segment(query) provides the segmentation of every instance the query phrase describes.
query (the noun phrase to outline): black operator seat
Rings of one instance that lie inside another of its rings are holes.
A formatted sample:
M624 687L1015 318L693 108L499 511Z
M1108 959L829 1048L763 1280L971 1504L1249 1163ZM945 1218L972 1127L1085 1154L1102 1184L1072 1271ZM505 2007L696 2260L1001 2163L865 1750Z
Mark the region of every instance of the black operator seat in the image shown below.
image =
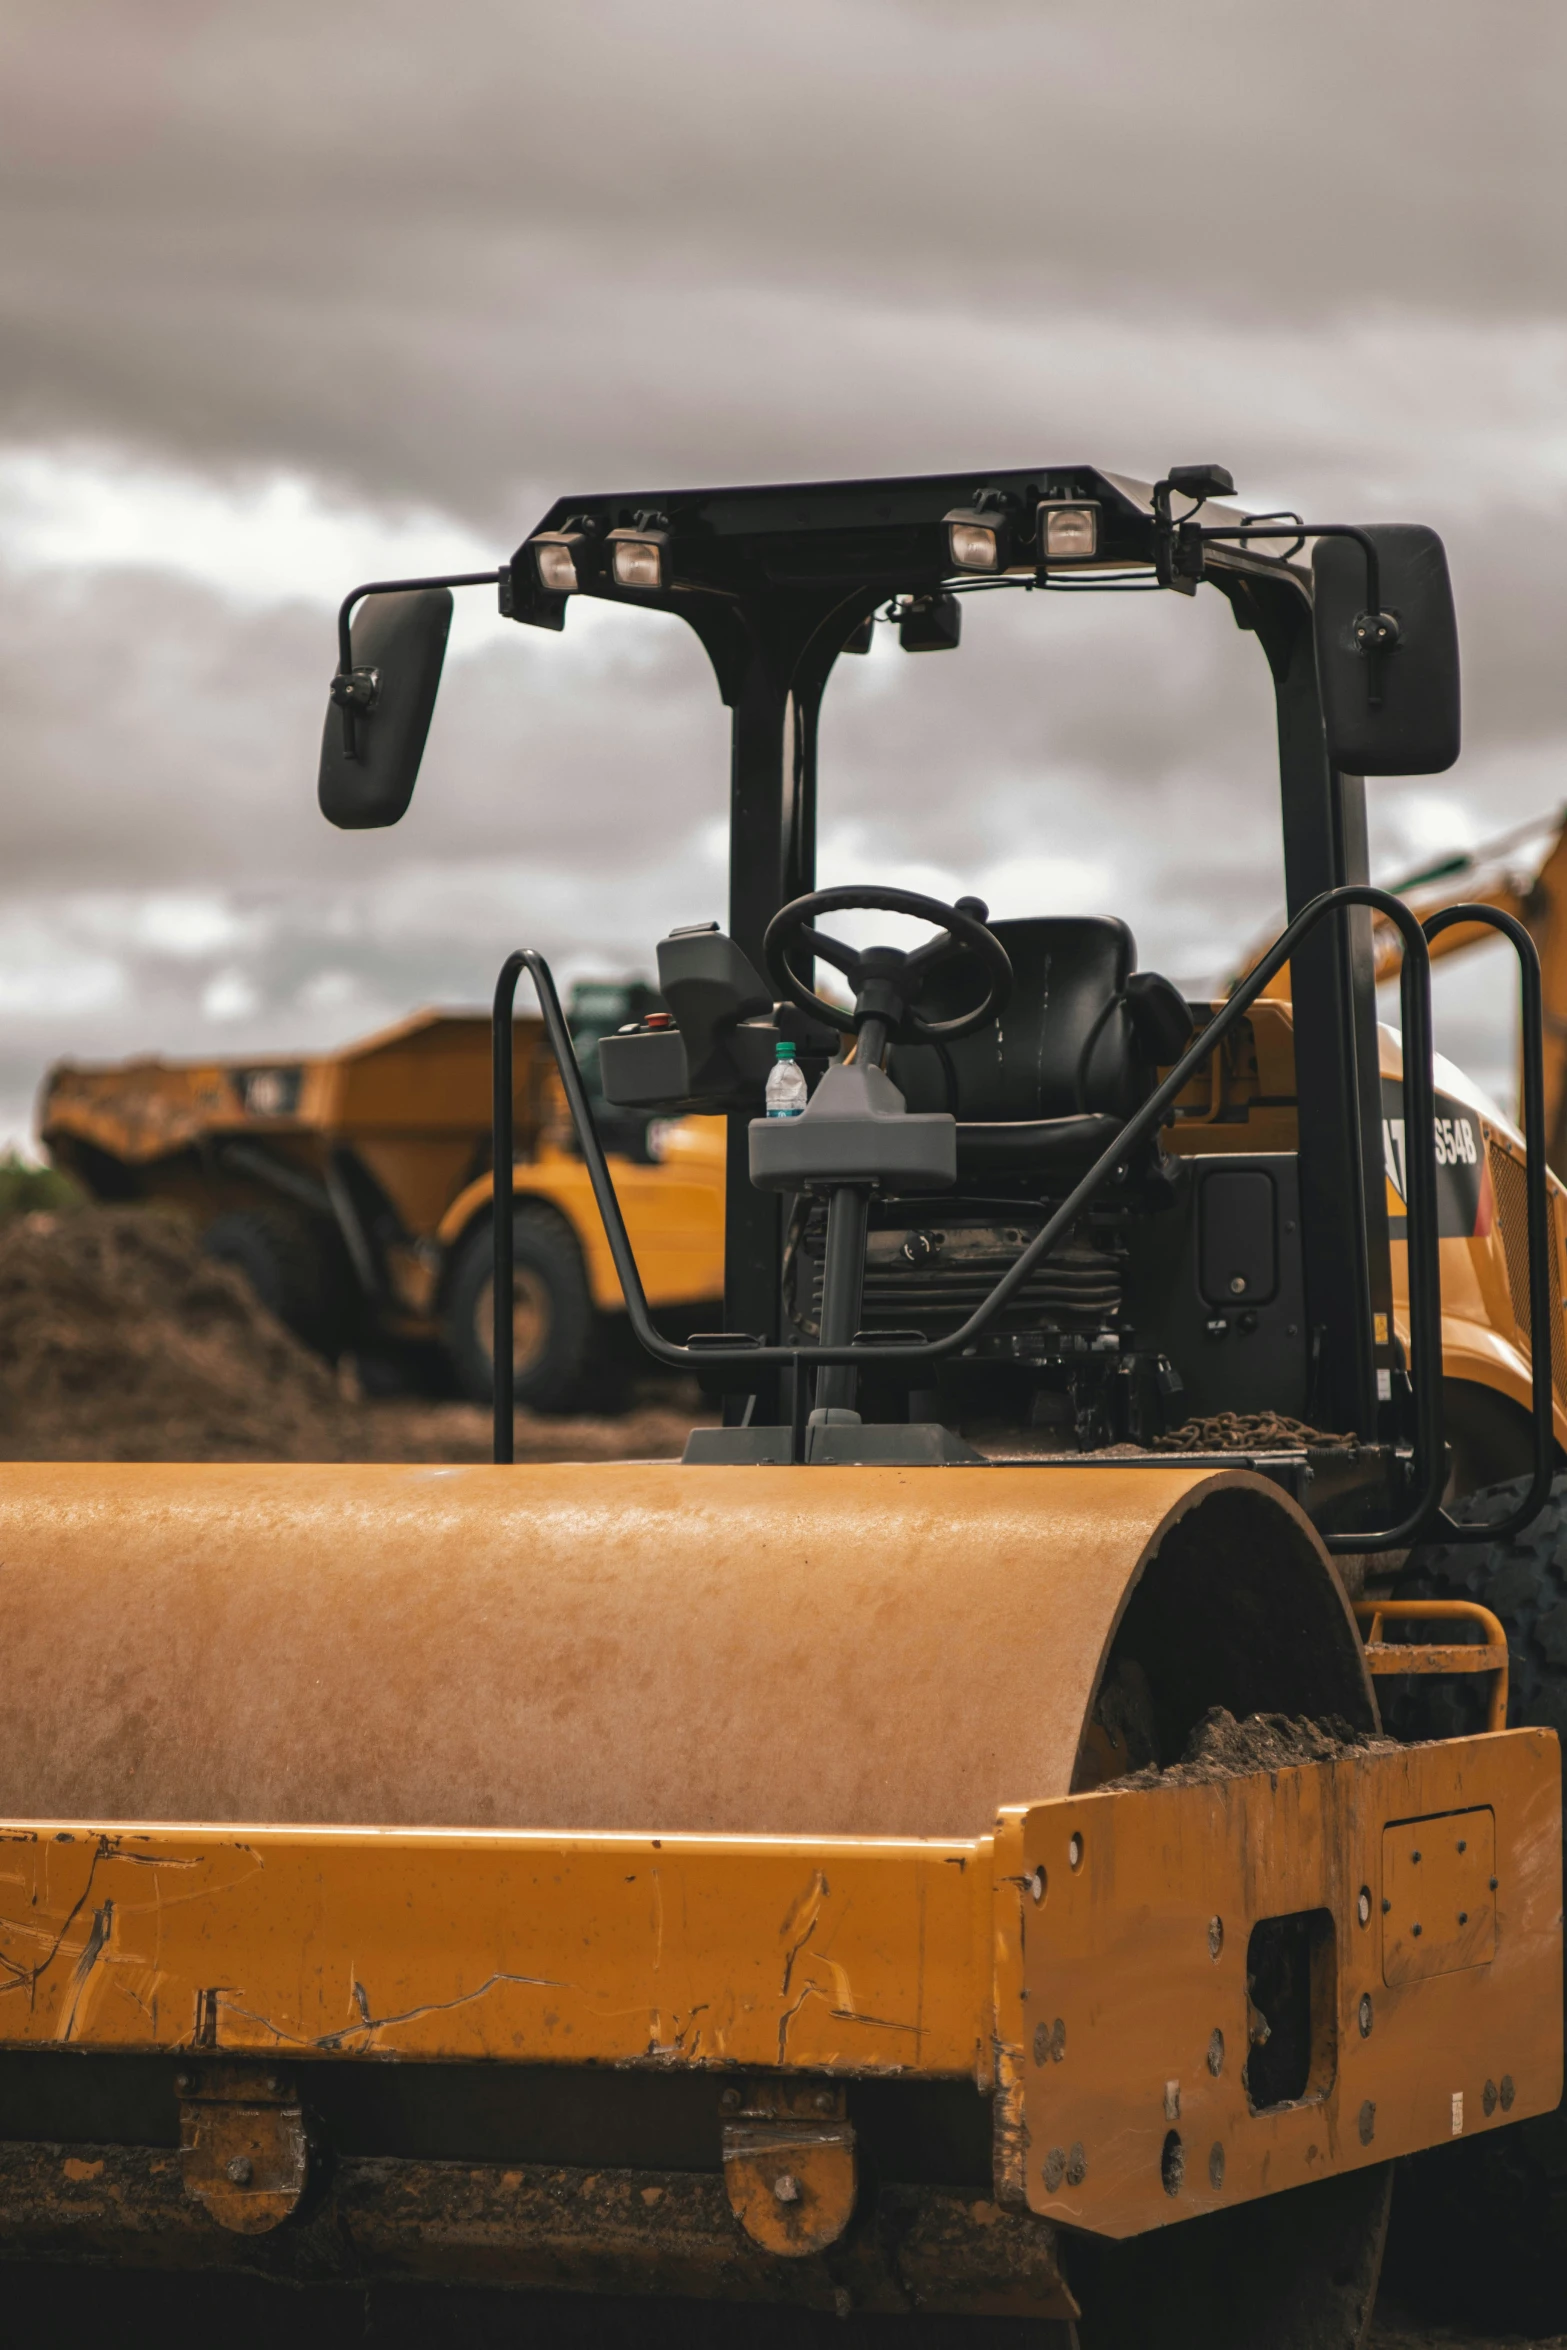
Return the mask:
M950 1044L895 1046L887 1066L912 1111L948 1110L956 1116L958 1177L1017 1175L1074 1180L1089 1168L1152 1090L1158 1065L1172 1062L1191 1038L1191 1013L1176 987L1158 974L1135 972L1136 946L1127 924L1111 917L1058 917L992 921L988 926L1005 946L1015 974L1012 995L998 1018ZM934 967L918 1008L928 1018L952 1017L977 998L974 968L957 959Z

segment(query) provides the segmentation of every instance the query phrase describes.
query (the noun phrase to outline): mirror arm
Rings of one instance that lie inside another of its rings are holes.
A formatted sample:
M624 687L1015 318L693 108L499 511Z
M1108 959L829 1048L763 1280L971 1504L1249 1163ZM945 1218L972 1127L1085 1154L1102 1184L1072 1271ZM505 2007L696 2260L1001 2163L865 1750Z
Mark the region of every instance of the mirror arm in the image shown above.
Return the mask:
M344 756L352 761L358 758L356 717L369 714L376 700L377 680L374 672L354 669L351 627L352 610L362 599L372 595L498 583L508 576L504 569L483 572L368 582L356 587L342 600L337 617L338 667L330 688L331 697L341 711Z
M1177 544L1172 568L1190 578L1202 577L1202 545L1209 541L1246 542L1257 539L1345 538L1360 545L1366 564L1366 607L1351 624L1354 642L1368 663L1368 699L1371 709L1383 707L1382 659L1397 647L1401 632L1397 616L1382 607L1380 556L1373 537L1363 528L1349 525L1212 526L1189 522L1175 526Z

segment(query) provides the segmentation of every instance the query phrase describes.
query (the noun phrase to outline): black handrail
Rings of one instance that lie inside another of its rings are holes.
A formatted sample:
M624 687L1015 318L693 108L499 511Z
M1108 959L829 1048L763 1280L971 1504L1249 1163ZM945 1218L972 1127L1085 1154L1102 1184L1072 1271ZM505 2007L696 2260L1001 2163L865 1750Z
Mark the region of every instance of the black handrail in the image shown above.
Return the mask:
M1407 1113L1417 1135L1434 1133L1435 1109L1428 949L1424 932L1406 902L1369 884L1349 884L1321 894L1298 914L960 1327L935 1340L895 1344L775 1345L742 1334L694 1346L667 1340L652 1324L639 1272L549 966L535 950L518 950L506 959L497 982L493 1007L495 1251L495 1459L513 1459L511 1350L512 1110L512 1020L517 979L526 968L534 986L634 1332L648 1354L672 1367L708 1369L715 1365L790 1364L797 1382L805 1364L926 1364L957 1352L990 1323L1099 1190L1163 1121L1167 1110L1310 932L1339 910L1361 905L1380 912L1399 930L1405 948L1400 978ZM1413 1467L1418 1506L1393 1528L1322 1537L1329 1549L1361 1552L1409 1545L1438 1509L1445 1471L1442 1434L1440 1300L1434 1152L1417 1149L1408 1156L1407 1187L1411 1362L1415 1401Z
M1528 1494L1502 1518L1462 1523L1440 1510L1428 1533L1452 1543L1485 1543L1514 1535L1534 1520L1550 1496L1555 1464L1553 1368L1553 1331L1559 1307L1553 1293L1544 1092L1542 980L1537 946L1525 926L1510 914L1477 902L1447 907L1422 925L1428 940L1453 927L1471 923L1492 927L1508 938L1517 953L1520 970L1522 1110L1525 1145L1532 1423L1534 1463Z

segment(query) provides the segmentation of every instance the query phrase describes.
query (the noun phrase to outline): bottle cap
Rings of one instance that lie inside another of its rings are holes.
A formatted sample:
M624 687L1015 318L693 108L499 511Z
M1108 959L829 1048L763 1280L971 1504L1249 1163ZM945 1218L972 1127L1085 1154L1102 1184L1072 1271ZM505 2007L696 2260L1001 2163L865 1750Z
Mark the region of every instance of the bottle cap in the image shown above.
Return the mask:
M796 1056L796 1046L793 1041L786 1039L779 1039L775 1046L775 1060L793 1060Z

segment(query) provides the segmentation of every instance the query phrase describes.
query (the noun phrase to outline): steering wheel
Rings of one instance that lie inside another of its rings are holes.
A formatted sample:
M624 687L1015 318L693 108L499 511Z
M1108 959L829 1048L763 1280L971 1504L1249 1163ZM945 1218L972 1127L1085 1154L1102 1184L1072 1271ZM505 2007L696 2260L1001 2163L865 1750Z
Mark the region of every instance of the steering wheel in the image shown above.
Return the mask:
M899 888L846 887L809 893L783 907L773 918L764 937L764 959L771 984L812 1016L843 1032L857 1032L868 1019L885 1021L887 1034L908 1041L947 1042L974 1032L1004 1007L1013 986L1013 970L1003 944L986 925L987 907L979 898L966 897L954 905ZM891 947L852 948L814 928L817 916L849 910L881 910L914 917L937 926L939 935L912 951ZM928 1020L912 1010L933 964L957 951L978 962L989 984L979 1004L947 1020ZM797 975L788 958L798 945L843 973L856 995L852 1013L815 994Z

